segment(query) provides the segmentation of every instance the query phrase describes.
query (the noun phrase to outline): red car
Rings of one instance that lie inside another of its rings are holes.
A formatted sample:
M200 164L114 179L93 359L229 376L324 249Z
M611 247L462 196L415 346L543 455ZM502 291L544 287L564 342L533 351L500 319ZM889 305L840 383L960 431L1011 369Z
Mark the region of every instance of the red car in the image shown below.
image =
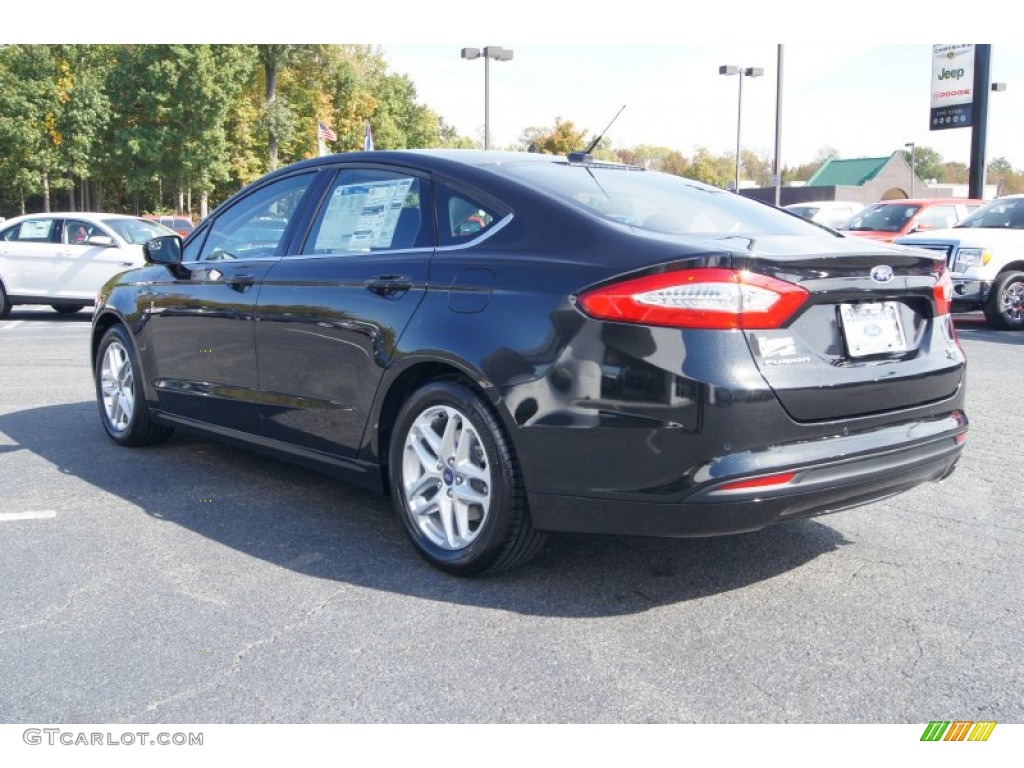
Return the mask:
M183 238L190 234L194 228L193 222L186 216L151 215L147 215L143 218L157 222L173 230Z
M951 228L983 204L983 200L950 198L904 199L883 200L868 207L848 220L838 229L846 234L891 243L897 238L915 232Z

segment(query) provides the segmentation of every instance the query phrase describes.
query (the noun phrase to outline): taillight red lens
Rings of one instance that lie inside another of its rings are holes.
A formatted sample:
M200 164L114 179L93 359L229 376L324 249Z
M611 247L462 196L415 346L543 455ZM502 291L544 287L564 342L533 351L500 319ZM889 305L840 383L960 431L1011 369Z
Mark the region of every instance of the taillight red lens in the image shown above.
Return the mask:
M933 287L933 293L937 316L945 315L950 313L953 287L949 272L944 264L940 263L937 268L938 276L936 283Z
M587 292L579 296L579 305L589 316L599 319L630 323L685 328L736 329L768 329L782 326L806 300L809 294L803 287L761 274L744 271L719 268L701 268L668 272L622 281Z
M737 490L743 490L755 488L765 488L772 486L784 485L790 483L797 474L794 472L783 473L747 480L728 483L717 488L718 491Z

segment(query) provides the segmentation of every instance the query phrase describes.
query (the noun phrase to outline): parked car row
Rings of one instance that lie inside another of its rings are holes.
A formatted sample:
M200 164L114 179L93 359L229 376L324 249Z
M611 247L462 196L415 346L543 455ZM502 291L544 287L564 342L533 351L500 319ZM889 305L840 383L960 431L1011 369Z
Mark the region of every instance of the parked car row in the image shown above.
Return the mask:
M845 234L890 243L901 237L917 232L922 232L953 227L984 204L983 200L934 198L930 199L906 199L884 200L874 204L853 216L836 228Z
M883 200L866 207L858 203L843 201L822 201L786 205L785 210L850 235L890 243L901 237L914 232L948 228L954 226L983 204L982 200L951 198L930 198L926 199L903 199Z
M990 327L1005 330L1024 329L1024 195L1010 195L986 203L981 200L959 198L881 201L866 208L835 228L843 235L927 250L941 254L949 269L952 286L952 311L957 312L982 311ZM792 212L797 206L785 206Z
M952 279L952 303L954 311L982 311L989 325L997 329L1014 330L1024 329L1024 195L1011 195L991 201L951 228L922 231L896 239L897 244L931 251L940 254L947 264Z

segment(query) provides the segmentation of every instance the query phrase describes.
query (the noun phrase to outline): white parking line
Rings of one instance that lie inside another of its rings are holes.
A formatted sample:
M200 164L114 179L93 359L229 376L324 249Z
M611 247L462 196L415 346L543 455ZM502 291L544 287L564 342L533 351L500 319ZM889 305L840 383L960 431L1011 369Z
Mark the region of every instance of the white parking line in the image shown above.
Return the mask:
M6 513L0 513L0 523L24 520L45 519L55 518L57 514L55 510L43 510L39 511L33 511Z
M14 328L20 325L25 321L22 320L15 320L17 321L12 321L1 326L0 325L0 330L9 330Z

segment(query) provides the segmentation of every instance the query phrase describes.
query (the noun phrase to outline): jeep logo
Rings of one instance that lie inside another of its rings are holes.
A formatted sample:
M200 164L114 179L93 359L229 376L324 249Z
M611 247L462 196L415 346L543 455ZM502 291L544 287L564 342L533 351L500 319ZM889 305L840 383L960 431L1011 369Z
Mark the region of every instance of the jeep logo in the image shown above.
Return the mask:
M938 80L958 79L962 78L965 72L963 68L956 69L942 69L938 77Z

